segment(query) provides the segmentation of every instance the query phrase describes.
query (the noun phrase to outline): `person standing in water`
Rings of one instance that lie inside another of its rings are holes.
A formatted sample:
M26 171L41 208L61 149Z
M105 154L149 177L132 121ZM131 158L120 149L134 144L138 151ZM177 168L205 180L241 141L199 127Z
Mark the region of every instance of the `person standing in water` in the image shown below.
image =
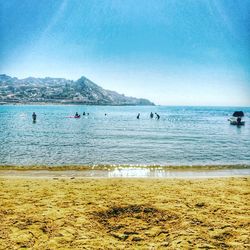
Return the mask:
M33 112L32 116L33 122L36 122L36 118L37 116L35 112Z
M158 120L160 119L160 115L157 113L155 113L157 121Z
M154 116L154 115L151 111L150 116L151 120Z
M137 118L138 120L140 117L140 113L138 113Z
M238 117L237 120L237 125L240 125L241 121L241 117Z

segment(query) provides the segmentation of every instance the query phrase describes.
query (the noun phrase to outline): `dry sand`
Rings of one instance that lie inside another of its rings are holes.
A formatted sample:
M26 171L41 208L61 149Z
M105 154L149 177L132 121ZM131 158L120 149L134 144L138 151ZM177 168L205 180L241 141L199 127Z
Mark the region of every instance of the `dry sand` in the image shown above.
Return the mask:
M250 249L249 235L250 231L249 201L250 195L250 177L193 180L163 179L72 179L68 178L64 179L57 178L51 179L14 178L0 177L0 249L130 249Z

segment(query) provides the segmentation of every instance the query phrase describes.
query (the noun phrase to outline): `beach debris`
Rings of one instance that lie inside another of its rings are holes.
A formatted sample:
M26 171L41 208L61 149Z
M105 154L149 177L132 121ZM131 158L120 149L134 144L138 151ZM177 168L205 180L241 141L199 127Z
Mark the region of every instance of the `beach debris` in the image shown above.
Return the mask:
M142 241L144 239L140 237L134 237L133 236L132 241Z
M196 203L195 206L195 207L200 208L201 208L205 206L205 203L203 202L198 202L200 203Z
M125 231L124 233L128 235L138 234L138 232L134 231Z

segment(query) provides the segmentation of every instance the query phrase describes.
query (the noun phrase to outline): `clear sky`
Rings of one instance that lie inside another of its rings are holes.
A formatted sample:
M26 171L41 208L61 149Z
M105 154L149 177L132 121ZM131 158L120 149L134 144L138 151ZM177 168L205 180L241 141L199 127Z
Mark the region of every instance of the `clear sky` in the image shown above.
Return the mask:
M0 72L22 78L30 76L39 77L64 77L70 79L77 79L83 75L105 88L118 91L127 95L148 98L157 104L168 105L213 105L250 106L250 0L245 0L0 0Z

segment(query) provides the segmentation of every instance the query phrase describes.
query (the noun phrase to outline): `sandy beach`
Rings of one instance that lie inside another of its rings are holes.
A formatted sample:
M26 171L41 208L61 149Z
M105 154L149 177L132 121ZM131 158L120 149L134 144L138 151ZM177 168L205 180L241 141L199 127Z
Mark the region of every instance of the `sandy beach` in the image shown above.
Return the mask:
M114 178L79 178L72 177L64 178L57 177L49 178L37 178L0 176L0 249L138 249L250 249L249 236L250 230L249 197L250 177L240 177L200 179Z

